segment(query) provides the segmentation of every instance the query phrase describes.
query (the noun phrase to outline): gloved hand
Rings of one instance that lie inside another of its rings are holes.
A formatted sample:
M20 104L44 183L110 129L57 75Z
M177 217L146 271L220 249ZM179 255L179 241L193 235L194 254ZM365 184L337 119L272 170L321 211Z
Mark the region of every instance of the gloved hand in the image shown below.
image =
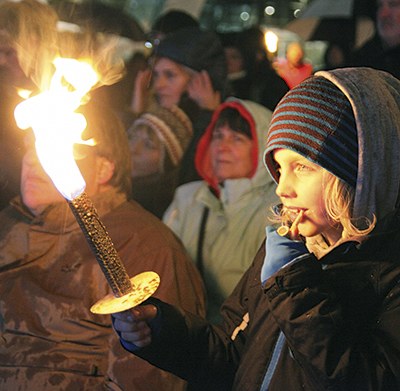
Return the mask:
M267 279L284 266L290 262L310 254L307 249L303 241L299 240L293 240L284 236L280 236L274 228L270 226L266 226L266 253L261 272L261 281L263 285Z

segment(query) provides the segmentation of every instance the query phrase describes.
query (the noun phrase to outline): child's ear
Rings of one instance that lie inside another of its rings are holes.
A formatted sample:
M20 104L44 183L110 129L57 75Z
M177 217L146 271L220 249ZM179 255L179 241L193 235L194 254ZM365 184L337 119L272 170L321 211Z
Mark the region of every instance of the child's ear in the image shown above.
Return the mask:
M97 157L97 183L100 184L106 184L110 181L113 176L115 168L115 164L107 159L103 157Z

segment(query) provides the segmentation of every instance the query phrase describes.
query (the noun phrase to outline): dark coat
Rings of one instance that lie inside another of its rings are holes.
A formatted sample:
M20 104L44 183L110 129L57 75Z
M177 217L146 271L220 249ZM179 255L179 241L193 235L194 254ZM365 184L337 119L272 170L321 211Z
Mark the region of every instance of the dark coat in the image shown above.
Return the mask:
M376 35L362 47L353 53L351 57L349 66L357 66L370 67L376 69L383 70L390 73L397 78L400 79L400 45L392 48L384 48L383 44L378 35Z
M156 365L197 383L200 389L248 391L259 390L271 361L272 354L281 330L286 338L269 386L269 390L353 390L398 390L400 386L400 212L380 224L363 244L343 243L319 261L312 255L299 262L283 268L271 277L262 289L260 283L260 271L265 256L264 245L259 251L253 263L222 308L224 326L213 326L194 316L158 302L162 315L161 331L152 345L135 353ZM231 337L236 327L243 323L243 316L249 314L249 321L233 342Z

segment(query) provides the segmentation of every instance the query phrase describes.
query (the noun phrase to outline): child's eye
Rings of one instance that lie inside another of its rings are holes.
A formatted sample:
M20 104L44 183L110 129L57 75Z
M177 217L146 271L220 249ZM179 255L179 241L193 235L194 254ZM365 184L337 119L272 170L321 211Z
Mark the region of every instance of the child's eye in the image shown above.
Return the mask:
M296 167L296 171L301 172L313 171L311 170L313 169L309 166L305 164L300 164L299 162Z

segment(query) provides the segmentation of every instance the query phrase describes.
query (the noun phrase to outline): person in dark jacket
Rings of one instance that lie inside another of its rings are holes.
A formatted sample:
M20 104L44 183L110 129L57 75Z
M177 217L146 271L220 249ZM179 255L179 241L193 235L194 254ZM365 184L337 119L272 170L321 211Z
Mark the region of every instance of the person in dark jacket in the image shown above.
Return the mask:
M382 70L389 72L395 77L400 78L400 0L377 0L376 17L376 34L360 48L354 51L351 56L350 63L353 66L364 66Z
M281 101L274 112L269 130L264 158L268 170L278 184L277 193L283 204L275 210L282 227L267 226L266 239L250 268L221 308L224 323L214 326L200 318L151 298L148 303L129 312L113 314L114 326L125 348L155 365L178 375L207 390L341 390L398 390L400 386L400 211L400 177L398 169L400 162L400 82L388 73L367 68L344 68L332 71L322 71L293 88Z
M277 73L273 67L266 50L264 33L258 28L251 28L240 32L220 34L223 45L227 64L229 86L231 95L241 99L251 100L264 106L273 111L280 100L289 89L288 85Z

